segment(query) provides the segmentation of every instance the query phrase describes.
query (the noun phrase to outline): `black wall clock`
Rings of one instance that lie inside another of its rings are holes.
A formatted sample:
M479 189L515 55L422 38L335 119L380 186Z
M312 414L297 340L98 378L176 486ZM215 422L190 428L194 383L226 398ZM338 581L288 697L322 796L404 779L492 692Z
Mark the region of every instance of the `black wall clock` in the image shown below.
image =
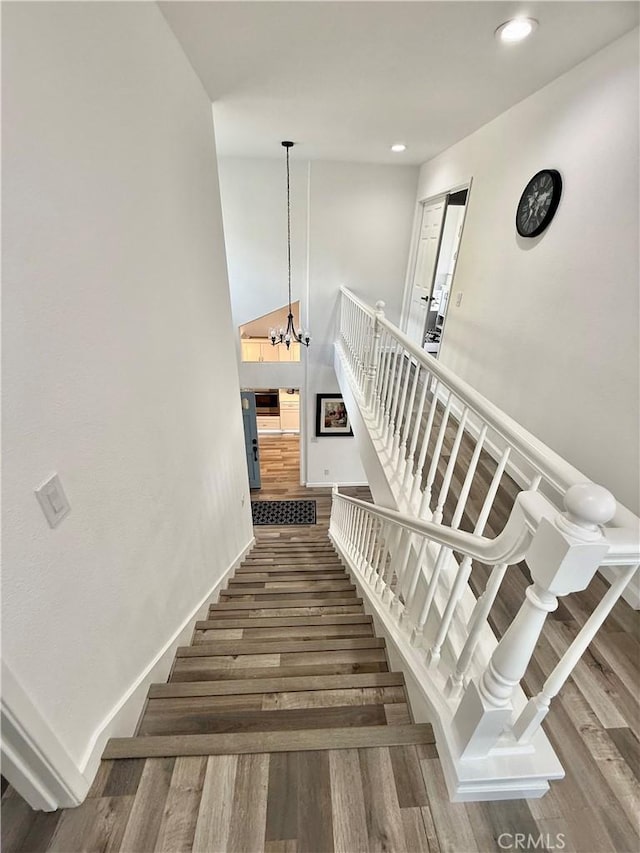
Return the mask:
M525 188L519 201L516 213L516 227L519 235L530 238L535 237L542 233L552 221L560 200L562 189L562 181L559 171L552 169L545 169L534 175Z

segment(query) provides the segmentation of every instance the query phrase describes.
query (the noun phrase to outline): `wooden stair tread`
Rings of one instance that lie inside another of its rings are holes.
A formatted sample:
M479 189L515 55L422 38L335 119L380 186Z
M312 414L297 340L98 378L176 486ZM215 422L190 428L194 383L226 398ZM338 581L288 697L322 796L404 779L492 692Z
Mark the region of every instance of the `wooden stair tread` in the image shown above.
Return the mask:
M260 679L273 676L285 677L296 676L334 675L369 672L379 673L388 671L388 666L386 662L373 660L324 662L315 664L284 665L269 667L254 667L221 669L209 666L201 662L207 660L202 658L184 658L179 661L196 664L192 667L175 666L170 677L170 681L207 681L251 679Z
M200 643L194 646L185 646L177 648L176 657L213 656L227 655L232 656L267 653L315 652L380 648L386 647L384 639L372 637L370 638L347 638L308 640L294 640L290 641L278 639L273 640L265 639L254 641L246 640L224 641L205 643Z
M394 685L326 688L301 690L278 690L224 694L201 694L178 696L152 696L150 690L145 713L154 716L170 716L179 712L194 713L224 713L252 711L269 711L308 708L324 708L349 706L406 704L407 698L404 683Z
M393 686L404 686L404 678L402 673L394 672L368 672L360 673L319 675L257 678L250 681L244 679L219 681L173 682L152 684L149 691L148 698L206 696L239 695L251 693L287 692Z
M193 710L189 712L180 710L169 713L146 711L139 729L139 736L153 735L285 731L320 728L334 728L387 725L384 704L350 705L331 707L239 711L234 709Z
M340 615L356 615L362 613L363 609L361 604L349 605L342 604L337 606L320 605L288 607L285 602L279 602L280 607L274 608L262 608L259 602L253 602L254 606L250 609L240 610L217 610L209 613L211 617L215 616L223 624L226 619L234 618L240 613L249 618L256 618L270 616L278 617Z
M276 640L302 641L311 640L361 638L370 638L374 636L372 626L367 624L323 626L306 626L231 628L225 630L216 623L216 629L200 630L195 630L191 645L200 645L201 643L237 640L243 641Z
M403 674L389 671L385 640L375 637L372 617L366 614L355 585L327 538L310 541L274 541L268 537L259 541L209 608L208 618L197 621L190 645L178 648L168 683L151 685L135 738L111 738L102 757L112 759L217 755L402 746L435 742L431 725L412 725Z
M155 736L125 738L113 738L108 741L102 757L106 760L134 758L229 754L237 754L378 747L418 744L431 744L435 743L431 724L409 724L397 726L392 725L247 733Z
M345 572L344 566L338 560L329 562L325 561L316 561L312 562L302 561L297 561L289 562L281 560L262 560L258 562L245 561L236 571L235 574L240 574L251 573L256 571L274 573L293 572L304 573L329 572L333 571L341 574Z
M333 607L362 605L362 599L356 596L340 598L327 598L319 596L309 596L303 599L274 600L260 601L258 608L255 601L250 600L244 601L225 601L210 606L210 611L229 610L281 609L284 605L288 608L305 608L327 606Z
M243 585L244 584L249 585L255 582L281 583L286 582L311 583L334 581L338 582L342 580L349 581L348 573L344 572L324 573L320 572L317 574L306 573L286 572L276 576L276 573L264 572L247 573L240 576L235 576L229 580L229 586Z
M326 541L321 539L316 541L281 542L275 541L267 541L263 540L255 544L250 553L254 554L255 552L275 550L290 552L297 550L328 550L335 553L332 545Z
M248 627L281 627L301 625L306 626L334 625L349 624L372 624L372 616L363 613L358 614L330 614L318 616L307 616L303 615L283 617L253 617L233 619L225 619L223 624L218 620L202 620L196 622L196 630L202 630L219 628Z

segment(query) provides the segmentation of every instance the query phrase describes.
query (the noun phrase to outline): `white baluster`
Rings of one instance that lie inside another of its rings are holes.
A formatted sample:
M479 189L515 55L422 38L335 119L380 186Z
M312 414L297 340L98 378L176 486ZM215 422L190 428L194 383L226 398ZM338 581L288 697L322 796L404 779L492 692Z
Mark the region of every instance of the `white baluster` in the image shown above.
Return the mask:
M389 385L393 355L393 349L392 340L390 334L385 331L384 340L383 368L382 373L382 380L380 394L380 401L379 414L376 426L378 430L382 433L384 426L384 420L386 412L386 399Z
M443 516L444 505L448 496L450 486L461 442L464 434L469 411L465 406L460 420L453 445L440 490L436 507L432 520L436 523L441 523Z
M378 546L375 558L374 571L374 589L376 593L380 594L382 587L382 575L386 559L388 539L388 523L382 520L380 526L378 533Z
M399 402L404 382L403 378L405 371L405 367L407 360L404 348L399 345L399 354L397 372L394 378L394 390L391 407L391 414L387 437L387 441L390 446L390 453L393 454L395 443L394 438L399 429Z
M416 470L410 501L414 503L422 487L423 470L425 463L436 411L438 403L438 397L441 386L438 380L436 381L433 390L433 395L426 424L419 455Z
M465 555L460 564L441 621L436 637L428 655L428 663L432 666L436 666L439 662L442 644L450 625L456 607L470 576L472 565L471 557ZM512 448L507 447L503 452L490 485L474 529L474 534L482 535L492 508ZM426 611L424 617L425 623L435 594L435 585L446 560L452 551L443 545L439 553L424 610ZM461 519L462 512L459 503L454 520L456 530Z
M390 609L399 622L404 606L400 599L404 575L407 569L414 538L412 532L405 528L401 528L397 549L397 558L394 559L395 564L396 590L391 589Z
M463 758L478 758L487 756L510 721L513 713L511 698L513 691L525 672L534 650L548 613L557 608L557 597L586 588L610 548L598 526L608 523L615 513L616 504L612 495L602 487L589 483L570 487L565 496L565 511L552 522L543 517L536 531L526 557L533 581L526 591L525 601L497 646L480 681L472 680L467 687L453 719L453 727Z
M382 544L382 522L374 516L373 521L373 534L371 547L370 564L370 571L368 577L369 582L373 587L377 581L377 570L381 556Z
M432 489L443 445L453 400L453 394L449 392L438 433L424 491L421 502L419 512L420 517L424 518L428 514L432 493Z
M407 441L410 428L414 415L414 406L417 390L421 366L417 363L413 369L413 379L411 383L411 391L407 402L403 401L402 405L403 417L402 431L398 451L398 457L397 464L406 465L407 459ZM412 365L411 359L409 357L409 374L411 373Z
M378 363L380 358L381 320L384 319L384 310L385 304L382 300L375 303L376 310L372 326L370 327L371 341L369 351L369 355L367 373L367 385L365 399L366 405L372 414L375 414L377 410L376 397L376 389L378 369Z
M371 516L367 513L363 511L364 519L364 537L362 553L362 558L359 567L361 573L363 577L367 577L369 569L368 557L371 538Z
M412 363L411 358L405 353L403 357L403 363L405 368L402 383L402 391L396 407L395 418L395 426L391 451L394 461L394 466L398 467L399 461L399 451L401 435L401 431L405 422L406 414L405 408L411 375Z
M551 700L557 695L603 623L638 568L638 565L618 569L619 573L597 606L567 650L544 683L541 691L530 699L513 726L513 734L521 743L528 742L538 729L549 710Z
M389 604L394 596L391 588L400 546L400 540L404 529L398 525L390 525L388 546L387 551L387 558L384 562L383 567L382 580L383 584L381 592L382 601Z
M366 314L358 307L357 341L358 365L358 387L363 393L365 390L365 360L364 356L365 348L365 326Z
M346 546L349 554L352 554L353 550L353 545L351 537L351 523L352 505L346 502L345 509L345 536Z
M397 386L397 377L398 361L400 353L400 345L395 341L393 341L393 356L391 360L391 366L385 399L384 411L385 415L382 436L385 446L388 441L390 427L391 425L393 396Z
M428 541L426 537L422 537L420 547L414 564L410 581L406 597L406 613L409 614L413 604L416 588L424 563L427 551ZM415 643L419 640L419 634L416 625L411 635L412 642Z
M407 461L403 481L402 490L404 494L408 489L410 496L413 491L414 483L414 477L413 473L414 469L415 453L420 432L420 427L424 411L429 381L430 373L424 371L419 401L416 411ZM415 374L418 375L418 367Z
M356 533L358 540L357 555L356 564L362 572L362 561L364 553L364 546L365 528L367 517L364 510L358 507L358 525Z
M477 601L468 624L468 635L458 659L454 673L449 677L446 688L447 696L457 696L460 692L474 653L478 643L481 631L488 617L508 567L507 563L502 563L494 566L482 594Z

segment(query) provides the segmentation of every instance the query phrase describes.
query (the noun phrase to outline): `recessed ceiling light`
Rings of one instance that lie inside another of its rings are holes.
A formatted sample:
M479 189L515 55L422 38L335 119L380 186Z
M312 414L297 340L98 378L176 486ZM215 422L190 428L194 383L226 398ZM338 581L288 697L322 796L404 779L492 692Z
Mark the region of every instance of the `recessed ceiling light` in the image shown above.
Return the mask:
M495 32L496 37L503 42L508 43L515 43L521 41L526 38L535 30L538 25L538 20L531 18L522 17L510 20L499 26Z
M405 151L407 147L405 144L400 143L396 143L391 146L391 151L396 153L400 153Z

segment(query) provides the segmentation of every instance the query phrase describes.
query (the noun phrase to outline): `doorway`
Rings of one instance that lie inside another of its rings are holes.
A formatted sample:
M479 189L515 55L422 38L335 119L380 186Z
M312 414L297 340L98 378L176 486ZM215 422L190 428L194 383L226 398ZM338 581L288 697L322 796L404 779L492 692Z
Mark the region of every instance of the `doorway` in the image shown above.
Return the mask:
M408 337L434 357L438 357L442 341L468 201L469 187L464 187L423 203L406 329Z
M281 497L299 488L301 480L300 428L301 406L301 397L299 388L256 388L243 390L243 416L245 420L245 444L251 489L260 490L260 498L270 495ZM246 396L250 399L248 405L244 401Z

